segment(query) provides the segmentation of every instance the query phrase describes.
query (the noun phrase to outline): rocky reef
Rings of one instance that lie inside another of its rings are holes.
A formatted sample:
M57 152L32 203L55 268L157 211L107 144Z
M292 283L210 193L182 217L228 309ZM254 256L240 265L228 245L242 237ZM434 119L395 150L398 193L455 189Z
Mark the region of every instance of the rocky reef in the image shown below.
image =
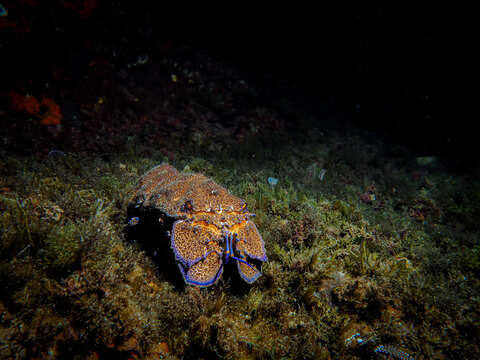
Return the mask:
M0 359L34 359L282 359L479 359L480 284L478 277L480 266L480 190L478 168L462 173L455 172L440 158L428 165L415 160L421 155L352 127L346 129L333 109L330 121L271 91L251 78L201 52L189 53L186 49L138 62L129 67L95 58L75 87L66 87L56 99L62 99L62 123L44 124L4 104L0 161ZM168 163L181 171L201 173L246 202L264 241L268 261L262 264L262 275L251 285L242 280L233 261L225 264L223 274L216 284L205 288L186 285L178 269L168 233L156 231L168 219L156 216L142 218L146 225L140 233L126 210L141 175L160 163Z
M235 272L233 264L226 264L224 275L217 285L203 289L184 285L174 261L160 259L140 244L126 241L127 205L139 176L164 158L161 152L154 152L151 158L138 157L135 151L110 156L108 160L74 154L40 160L2 155L0 185L1 227L2 231L0 281L2 287L0 333L2 358L51 358L70 354L89 359L107 356L130 358L332 358L357 359L383 356L374 350L381 345L402 351L416 358L473 358L479 353L476 327L479 305L472 295L478 291L478 218L479 188L466 178L450 175L439 169L428 170L402 163L406 157L377 162L378 157L386 158L380 145L374 146L352 136L346 145L337 145L340 139L333 134L317 145L309 144L284 151L259 152L249 146L242 149L249 157L239 157L237 148L231 148L236 160L211 154L198 157L194 151L176 157L173 163L178 167L204 173L246 200L257 215L256 222L264 237L269 260L263 267L264 275L252 285L245 284ZM328 171L323 181L311 181L307 165L319 160ZM360 197L367 190L375 193L375 199L365 204ZM271 174L280 179L274 187L266 181Z

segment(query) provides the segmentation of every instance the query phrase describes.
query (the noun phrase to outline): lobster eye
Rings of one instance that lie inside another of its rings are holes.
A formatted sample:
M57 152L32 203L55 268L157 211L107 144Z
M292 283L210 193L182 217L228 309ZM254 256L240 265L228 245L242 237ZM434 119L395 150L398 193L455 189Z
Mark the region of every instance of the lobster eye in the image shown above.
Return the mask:
M184 203L183 208L183 210L186 212L191 212L193 209L193 205L191 201L192 200L188 200Z

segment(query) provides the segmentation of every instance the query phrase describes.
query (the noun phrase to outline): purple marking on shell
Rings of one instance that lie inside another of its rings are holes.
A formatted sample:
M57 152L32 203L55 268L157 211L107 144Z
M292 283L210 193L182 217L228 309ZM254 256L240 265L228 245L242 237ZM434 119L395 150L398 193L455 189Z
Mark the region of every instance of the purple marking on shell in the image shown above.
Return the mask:
M197 258L190 260L185 259L180 253L177 246L176 247L175 238L176 234L175 231L176 225L184 221L179 220L174 223L170 238L171 242L171 248L174 252L176 260L180 261L185 267L189 268L193 265L204 259L206 255L204 254L203 254Z
M217 273L211 279L211 280L203 282L201 281L196 280L189 275L191 268L186 271L185 270L181 264L178 264L179 268L181 272L185 282L188 284L194 285L202 287L207 287L216 283L222 274L223 272L223 263L220 267Z
M255 224L251 221L247 221L243 227L241 227L236 235L235 248L237 252L247 256L252 259L259 260L263 262L268 261L266 254L264 241Z
M264 244L263 237L260 236L261 242L262 253L265 255L261 256L256 256L252 254L247 251L245 251L245 254L249 257L253 259L259 260L263 262L267 262L268 260L266 253ZM239 241L239 239L236 240Z
M249 277L242 271L241 266L242 262L241 262L237 260L237 266L239 273L243 280L250 284L254 282L260 277L262 273L257 269L255 267L256 272L254 276Z

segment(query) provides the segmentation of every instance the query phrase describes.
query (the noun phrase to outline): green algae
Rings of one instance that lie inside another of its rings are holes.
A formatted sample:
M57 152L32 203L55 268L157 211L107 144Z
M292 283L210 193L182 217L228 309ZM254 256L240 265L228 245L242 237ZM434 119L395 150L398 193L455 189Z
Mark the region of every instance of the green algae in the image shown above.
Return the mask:
M321 144L308 144L295 150L261 154L258 145L232 150L238 160L206 152L201 156L194 150L177 154L174 163L177 168L202 172L246 200L251 210L257 214L255 221L264 238L269 261L263 267L263 275L253 286L247 286L231 273L215 286L205 289L187 287L171 279L179 270L174 266L160 267L141 244L127 241L125 230L129 197L139 176L164 159L160 153L153 153L151 158L137 158L133 151L110 155L108 160L68 155L66 159L41 161L2 156L0 208L1 248L0 284L4 290L0 296L0 351L1 357L61 357L72 353L81 358L104 356L151 358L166 356L173 358L288 358L351 359L374 358L374 347L384 344L404 349L417 358L439 358L444 354L458 358L475 357L480 351L476 345L479 310L477 273L480 267L478 237L478 186L472 185L470 179L430 170L422 180L412 178L410 169L400 164L372 162L373 154L381 155L381 149L369 144L368 154L358 154L364 141L354 136L345 151L334 150L338 139L333 138ZM321 162L328 171L323 180L311 181L307 169L313 160ZM366 204L358 198L367 188L375 190L376 200ZM345 341L356 333L368 340L362 345ZM280 181L275 187L268 185L267 178L273 174ZM160 344L168 344L168 354L160 354Z

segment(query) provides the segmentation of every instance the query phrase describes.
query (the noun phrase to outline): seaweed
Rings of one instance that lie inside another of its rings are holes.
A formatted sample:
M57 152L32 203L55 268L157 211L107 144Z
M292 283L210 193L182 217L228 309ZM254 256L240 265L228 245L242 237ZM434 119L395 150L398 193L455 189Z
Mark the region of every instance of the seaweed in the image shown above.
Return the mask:
M363 359L381 357L426 358L479 358L479 282L480 254L478 218L480 193L477 178L452 174L443 169L417 169L411 153L401 150L393 159L379 141L369 142L362 136L329 130L326 137L310 129L306 118L298 119L308 131L288 144L260 134L280 117L275 111L253 106L243 114L235 133L238 138L214 125L196 122L188 134L168 128L174 135L159 146L151 130L129 138L118 151L94 153L67 153L60 157L23 157L2 152L0 159L0 358L216 358L220 359L257 358ZM126 208L138 178L150 168L166 160L179 169L201 172L246 201L265 242L269 262L263 265L263 274L254 285L244 285L230 265L217 285L206 290L184 285L177 277L179 272L166 233L171 224L159 225L158 214L135 213ZM189 96L193 118L205 111L214 120L216 111L229 113L228 96L218 91L219 83L212 83L212 98L205 87L183 89ZM181 63L176 67L167 61L165 67L179 74L187 74L187 66ZM209 140L202 133L203 127L217 135ZM135 216L145 227L127 224ZM278 178L276 185L268 184L268 177ZM363 202L361 194L373 195ZM327 171L320 180L320 168ZM301 110L291 112L303 116Z

